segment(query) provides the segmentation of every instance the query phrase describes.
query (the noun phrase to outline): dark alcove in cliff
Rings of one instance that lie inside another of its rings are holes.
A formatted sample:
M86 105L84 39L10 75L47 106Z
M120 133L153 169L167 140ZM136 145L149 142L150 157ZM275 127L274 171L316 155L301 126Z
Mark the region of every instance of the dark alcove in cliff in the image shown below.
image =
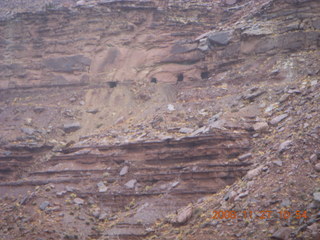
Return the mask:
M209 72L208 71L204 71L202 72L201 73L201 79L205 80L209 78Z
M110 88L114 88L117 87L118 83L114 81L110 81L109 83L108 81L108 84Z
M177 82L180 82L184 80L184 77L183 73L179 73L177 76Z

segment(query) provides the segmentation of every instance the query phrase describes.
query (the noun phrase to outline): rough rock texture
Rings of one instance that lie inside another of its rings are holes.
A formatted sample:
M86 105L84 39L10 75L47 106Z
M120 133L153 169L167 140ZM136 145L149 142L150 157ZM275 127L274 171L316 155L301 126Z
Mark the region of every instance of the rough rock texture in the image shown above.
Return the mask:
M26 1L0 1L0 180L0 236L5 239L166 239L267 239L272 237L304 240L317 236L319 179L319 78L320 2L313 0L294 1L268 0L251 1L247 0L195 1L191 0L145 1ZM260 210L274 211L271 219L212 219L213 210L254 211L254 217L260 216ZM289 203L291 214L299 213L299 218L281 219L280 213ZM119 174L126 165L130 169L124 174Z
M77 235L84 239L91 235L116 236L125 239L144 236L147 232L144 226L151 226L156 219L164 217L193 200L205 195L215 193L221 188L233 182L239 177L243 176L250 166L249 162L235 163L231 161L232 157L247 151L250 146L245 135L217 133L213 135L186 138L177 140L126 144L117 146L90 146L97 151L90 153L79 147L65 149L59 155L51 157L48 161L35 171L28 172L25 179L14 181L8 181L0 183L0 192L6 192L9 187L11 197L29 196L28 191L32 191L34 199L48 198L60 209L47 215L51 218L59 217L59 211L70 217L62 219L60 228L67 232L73 227L78 231ZM104 233L96 229L90 229L91 223L84 229L80 228L83 220L77 216L87 216L87 211L95 206L109 211L108 222L103 222ZM189 208L180 213L174 221L178 224L184 224L191 216L193 210ZM131 163L130 171L119 179L119 172L122 168L124 162ZM68 214L73 208L71 200L74 204L84 206L76 212L76 217ZM16 169L12 169L8 172L0 172L2 179L14 175ZM19 236L8 232L0 233L8 239L13 239ZM25 206L36 215L35 207L29 202ZM48 210L49 202L45 201L39 206L43 210ZM28 240L43 236L35 230ZM49 235L58 238L64 237L58 232ZM48 224L44 223L40 225L44 228L50 228ZM36 192L33 186L38 186ZM123 218L122 222L116 221Z
M192 3L189 9L179 8L171 2L164 12L157 2L147 1L115 2L101 4L94 8L81 8L76 11L72 11L65 9L30 14L24 13L17 16L12 20L2 20L0 28L3 36L0 47L2 57L0 87L4 89L10 88L91 84L95 83L101 85L109 81L134 81L155 78L161 82L176 82L178 74L183 72L184 80L192 80L201 79L201 74L204 63L209 73L220 73L226 70L237 72L241 71L236 64L240 61L247 61L243 66L254 64L253 59L247 56L257 56L254 67L265 61L264 65L257 69L261 75L264 66L267 74L276 64L277 58L269 60L264 55L274 55L280 52L286 54L304 49L311 50L317 47L319 32L312 26L304 25L290 19L286 20L287 13L266 13L262 9L259 18L265 19L259 25L249 21L239 21L240 15L245 9L240 8L230 13L230 23L234 18L239 20L229 31L212 30L204 36L208 39L209 48L214 51L206 57L197 47L197 37L216 22L221 22L227 11L213 3ZM308 2L308 8L297 8L302 19L304 15L313 21L317 21L317 5ZM262 4L249 2L246 11L252 8L257 8ZM288 4L282 8L290 13L295 6ZM271 78L266 74L255 78ZM280 72L278 78L288 78ZM232 78L242 78L244 76L237 76ZM294 79L295 74L291 73Z

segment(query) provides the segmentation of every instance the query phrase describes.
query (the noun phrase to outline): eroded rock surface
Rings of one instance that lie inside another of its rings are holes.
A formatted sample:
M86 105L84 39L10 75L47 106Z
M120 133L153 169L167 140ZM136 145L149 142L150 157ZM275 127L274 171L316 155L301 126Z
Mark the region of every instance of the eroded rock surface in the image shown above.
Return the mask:
M262 237L302 239L316 236L319 202L317 198L319 131L319 43L320 3L314 0L294 1L267 0L255 1L244 0L198 1L61 1L5 1L0 2L0 123L0 173L1 235L6 239L34 239L46 237L57 239L192 239L242 239L256 239L255 231ZM259 224L248 221L230 222L226 225L211 220L212 209L278 209L278 203L288 206L295 210L307 209L310 220L291 221L280 226L275 219ZM172 219L168 223L158 219Z

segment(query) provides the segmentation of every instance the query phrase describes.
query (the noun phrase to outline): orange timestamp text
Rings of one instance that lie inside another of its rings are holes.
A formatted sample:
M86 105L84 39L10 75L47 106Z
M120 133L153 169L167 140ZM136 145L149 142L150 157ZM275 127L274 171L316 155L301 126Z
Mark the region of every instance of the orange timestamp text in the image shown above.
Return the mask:
M270 210L256 211L245 210L241 211L225 210L214 210L213 213L212 219L237 219L241 218L246 219L262 219L260 220L267 219L277 218L284 219L288 219L291 217L298 219L307 219L308 217L307 215L307 211L289 211L285 210L281 211L274 211Z

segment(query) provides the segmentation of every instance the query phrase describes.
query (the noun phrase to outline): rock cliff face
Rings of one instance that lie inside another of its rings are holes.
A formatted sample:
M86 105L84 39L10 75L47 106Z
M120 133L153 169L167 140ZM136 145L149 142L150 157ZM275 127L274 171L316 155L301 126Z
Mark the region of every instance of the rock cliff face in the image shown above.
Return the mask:
M138 122L156 114L150 106L175 101L191 101L191 95L206 99L222 94L217 91L209 91L210 87L229 83L239 85L247 84L251 82L274 82L284 81L291 82L307 75L314 76L318 75L319 15L318 17L319 4L315 1L223 1L219 2L205 1L188 1L184 2L170 1L108 1L106 2L92 2L70 9L53 7L44 12L18 14L13 18L2 20L0 26L1 35L0 44L1 61L0 70L0 86L3 98L8 101L15 100L23 112L32 110L24 104L29 95L29 105L40 104L31 97L33 91L42 91L44 96L50 94L48 109L43 114L46 120L34 123L41 128L51 125L57 127L61 126L61 115L69 116L69 122L77 118L81 118L81 109L67 109L69 113L64 113L62 108L54 104L63 99L70 99L71 105L82 103L89 112L98 108L105 108L99 114L89 114L92 121L79 121L84 126L77 135L86 135L94 131L96 126L101 125L101 118L109 120L103 122L105 127L110 127L119 119L128 120L130 110L149 108L151 110L138 117ZM12 122L15 115L3 106L7 122ZM20 118L31 118L25 112Z
M196 232L201 233L198 239L208 239L213 232L205 228L219 225L206 220L200 227L200 219L212 217L187 204L204 205L209 213L216 206L240 209L258 201L252 198L241 205L251 191L265 187L265 182L257 177L261 174L273 184L280 174L295 175L292 169L297 169L300 163L293 160L297 155L297 148L286 154L301 132L289 134L288 131L308 131L306 138L319 139L317 120L319 93L320 2L315 0L230 0L212 1L172 0L56 1L13 1L0 2L0 180L0 239L34 239L46 237L55 239L183 239L188 236L193 240ZM227 235L217 234L215 239L237 239L245 234L248 239L257 238L247 229L256 225L241 223L238 228L226 229ZM281 167L289 158L293 167L269 176L272 166ZM305 157L312 151L314 155L312 165L318 162L317 141L304 152ZM215 202L227 185L233 185L220 204ZM316 184L310 180L303 180L310 191ZM190 220L197 229L181 227ZM273 200L265 198L261 200L267 208ZM302 117L304 104L309 114ZM256 228L267 237L269 232ZM214 201L207 196L215 194ZM285 191L290 187L281 185ZM242 230L246 233L233 233Z
M249 150L249 145L246 136L219 133L214 136L203 136L156 142L149 142L126 144L118 146L97 146L69 148L54 156L44 163L37 163L36 154L25 153L23 156L20 151L0 158L3 166L0 170L1 177L7 176L12 178L15 168L28 168L24 163L38 165L36 169L28 172L26 179L20 179L16 181L6 181L0 184L0 191L18 197L22 193L27 199L22 205L28 205L29 198L33 198L38 202L33 209L35 213L42 202L40 195L34 192L34 187L46 188L50 185L54 188L47 193L45 199L56 199L50 205L60 206L55 211L65 214L61 221L60 231L71 234L76 229L78 237L85 239L92 237L104 237L128 239L135 239L143 237L147 234L145 226L151 226L157 219L162 218L193 201L206 195L214 193L225 186L232 183L239 177L243 176L251 164L247 162L234 162L230 159ZM98 222L100 217L100 229L91 229L87 226L83 229L79 228L83 221L68 215L73 206L67 206L64 201L74 201L76 196L83 200L82 206L77 213L86 216L93 215ZM56 232L52 232L49 236L58 238L65 237ZM26 238L33 239L42 235L34 232ZM10 236L2 232L6 239L13 239L20 235ZM52 227L45 224L41 226L47 229ZM70 193L73 197L68 200ZM56 214L51 215L54 219ZM95 214L86 211L96 212Z
M113 1L94 7L80 8L76 11L64 10L50 10L40 13L23 13L11 20L2 20L1 25L1 88L30 87L97 84L103 85L109 82L129 82L144 81L155 78L160 82L176 82L180 73L186 81L197 81L209 76L213 73L217 74L234 68L233 75L242 70L235 67L236 63L245 61L245 66L264 63L265 70L260 66L251 66L266 75L257 77L264 78L269 77L266 70L272 71L278 59L266 60L273 55L287 55L301 50L310 51L318 48L319 30L318 5L316 1L307 1L302 3L269 1L265 4L248 2L236 7L221 8L220 4L205 2L189 2L184 4L175 2L159 3L151 1ZM224 25L227 21L229 25L226 30ZM235 78L242 78L241 74Z
M211 34L207 43L205 38L198 38L204 32L214 28L213 34L220 31L219 26L225 21L231 22L243 17L242 12L250 10L254 4L245 4L234 9L223 9L219 4L202 1L182 3L176 1L160 3L149 1L113 1L93 7L83 7L73 11L67 9L53 10L37 13L23 13L10 20L2 20L1 25L1 53L2 57L1 72L1 89L16 88L97 84L103 85L109 82L131 82L144 81L155 78L160 82L176 82L180 73L184 80L199 80L206 75L204 68L207 64L205 51L216 47L215 52L225 58L243 58L242 54L251 54L262 53L282 46L271 43L266 36L261 43L254 39L245 42L250 46L254 43L257 49L253 46L249 49L238 40L236 32L242 37L253 35L257 38L267 35L263 30L270 33L287 32L279 26L278 32L271 30L272 18L265 26L248 25L247 21L235 29L231 29L218 37L218 42L213 41L215 37ZM286 39L273 40L286 43ZM215 66L209 66L209 71L213 71ZM291 36L286 37L292 41ZM213 62L214 58L207 61ZM288 31L297 30L293 28Z

